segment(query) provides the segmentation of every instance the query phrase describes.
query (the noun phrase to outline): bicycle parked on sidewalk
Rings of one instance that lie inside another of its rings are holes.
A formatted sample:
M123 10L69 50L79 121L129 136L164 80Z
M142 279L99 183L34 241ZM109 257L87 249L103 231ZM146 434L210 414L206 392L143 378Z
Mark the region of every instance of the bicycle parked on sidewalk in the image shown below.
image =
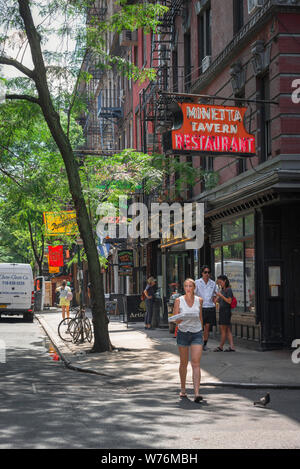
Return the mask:
M58 333L60 338L65 342L82 343L86 341L91 342L93 337L92 326L91 321L86 317L84 308L76 307L71 309L71 313L75 311L75 317L71 318L71 317L63 319L60 323L58 327Z

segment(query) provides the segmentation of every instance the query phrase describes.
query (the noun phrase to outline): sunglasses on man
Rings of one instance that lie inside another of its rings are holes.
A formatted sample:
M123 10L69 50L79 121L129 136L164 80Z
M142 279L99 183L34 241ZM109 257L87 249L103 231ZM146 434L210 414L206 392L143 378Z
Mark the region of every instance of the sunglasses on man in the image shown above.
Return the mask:
M204 270L206 271L203 271L204 274L210 274L210 271Z

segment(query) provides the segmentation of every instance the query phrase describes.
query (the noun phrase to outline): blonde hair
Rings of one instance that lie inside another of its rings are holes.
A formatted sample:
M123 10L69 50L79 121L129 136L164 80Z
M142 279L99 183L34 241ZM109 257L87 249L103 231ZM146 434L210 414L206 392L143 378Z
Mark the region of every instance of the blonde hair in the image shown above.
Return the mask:
M196 286L196 284L194 280L190 278L187 278L184 282L184 287L186 283L187 282L191 282L193 285L195 290Z
M152 276L148 278L147 281L149 284L155 282L156 281L154 277L153 278Z

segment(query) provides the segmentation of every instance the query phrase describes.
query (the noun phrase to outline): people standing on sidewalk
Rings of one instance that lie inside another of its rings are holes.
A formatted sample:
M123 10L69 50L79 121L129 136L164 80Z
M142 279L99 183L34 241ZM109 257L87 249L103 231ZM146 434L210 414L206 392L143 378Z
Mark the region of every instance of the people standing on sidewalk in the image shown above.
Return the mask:
M228 349L225 350L225 352L235 352L235 348L233 342L233 338L231 330L231 305L233 297L233 293L229 283L228 277L225 275L219 275L217 278L217 284L221 287L221 291L217 293L218 300L219 306L219 322L221 335L221 339L220 344L214 351L216 352L223 351L223 349L226 339L227 338L230 345Z
M62 285L55 290L59 293L59 297L60 301L59 302L59 306L61 306L62 310L62 318L65 319L65 313L67 313L67 318L69 318L70 299L71 289L68 285L67 287L67 282L63 279Z
M153 314L153 307L155 294L155 290L154 287L156 283L156 281L153 277L149 277L147 280L147 285L145 290L144 291L146 306L145 325L145 329L151 329L152 318Z
M204 343L203 350L206 350L206 348L209 336L210 326L216 326L216 304L215 306L217 286L215 282L210 278L211 271L209 267L204 265L201 270L202 278L195 281L196 287L195 294L203 299L203 313L204 335Z
M202 307L202 299L195 295L195 281L191 279L185 279L184 286L185 295L176 298L174 306L174 314L177 314L186 312L195 314L195 318L187 318L175 322L178 324L177 343L179 349L180 359L179 376L180 374L181 388L180 397L187 397L186 390L186 381L187 369L189 358L189 351L191 351L191 363L193 376L194 396L194 402L199 403L203 398L199 394L201 375L200 363L203 349L203 330Z

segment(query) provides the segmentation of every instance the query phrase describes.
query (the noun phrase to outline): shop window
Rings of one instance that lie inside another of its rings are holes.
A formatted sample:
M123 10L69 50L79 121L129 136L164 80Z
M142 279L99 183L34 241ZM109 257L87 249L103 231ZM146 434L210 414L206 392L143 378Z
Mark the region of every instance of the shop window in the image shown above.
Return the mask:
M250 240L245 243L245 272L246 294L246 306L245 311L251 313L255 313L255 256L254 241Z
M244 285L244 266L243 251L244 247L242 242L238 242L230 245L223 246L223 270L224 274L228 277L231 287L237 300L237 311L244 311L244 292L245 294Z
M218 276L222 274L222 249L221 247L214 249L214 266L215 278L216 280Z
M229 241L243 237L243 218L238 218L222 225L222 240L225 241Z
M231 221L222 225L222 242L216 240L214 251L214 261L215 277L221 274L225 274L228 278L235 296L238 302L238 306L234 311L241 313L243 312L255 314L255 306L256 302L255 291L255 254L254 231L254 214L250 214ZM252 237L252 239L245 240L245 237ZM217 243L223 244L219 247Z
M245 236L253 235L254 233L254 214L251 214L245 217Z

